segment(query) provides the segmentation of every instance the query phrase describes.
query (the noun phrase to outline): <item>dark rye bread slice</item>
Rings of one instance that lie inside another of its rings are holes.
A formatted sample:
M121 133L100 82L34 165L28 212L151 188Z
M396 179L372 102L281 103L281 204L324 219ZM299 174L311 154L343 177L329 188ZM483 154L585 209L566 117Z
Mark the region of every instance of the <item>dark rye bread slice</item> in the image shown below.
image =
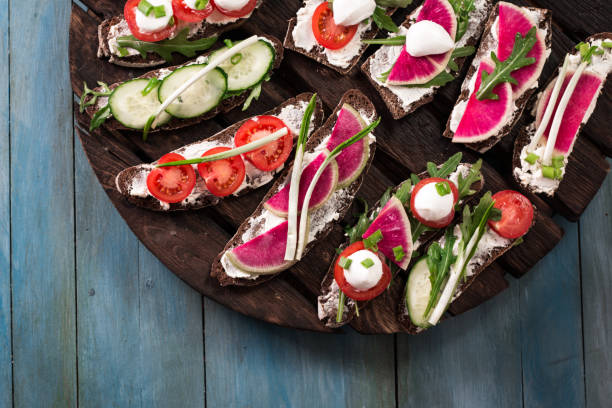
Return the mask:
M311 51L307 51L295 45L292 33L297 23L297 17L292 17L288 23L288 27L284 42L284 46L285 48L302 54L344 75L348 74L357 64L368 46L368 44L362 43L358 53L350 60L349 65L345 68L332 64L325 55L323 47L318 45ZM379 31L379 30L376 24L372 23L370 28L364 32L361 38L362 40L375 38ZM397 9L395 8L391 8L386 11L386 14L390 16L394 14Z
M513 156L513 169L522 167L520 156L524 146L530 143L535 131L535 117L534 121L522 129L515 141ZM590 43L597 40L612 41L612 32L603 32L592 35L584 41ZM524 189L532 193L539 194L532 185L527 185L523 184L517 174L513 170L513 175L517 183ZM540 93L531 99L534 112L542 94ZM559 76L560 68L551 77L543 89L545 89ZM565 169L566 173L578 170L568 163ZM588 122L581 124L575 137L577 139L580 135L581 131ZM576 55L579 51L573 47L570 51L571 55ZM610 73L608 73L602 85L602 90L604 89ZM601 91L596 97L597 100L602 95ZM573 148L569 155L568 160L572 157ZM561 184L561 182L555 191L557 191ZM532 112L532 118L536 115Z
M112 53L108 44L111 37L110 31L112 27L124 21L123 14L121 14L102 21L98 27L98 49L97 54L98 58L108 58L109 62L121 66L135 68L149 68L167 64L165 60L154 53L148 53L145 59L140 54L123 57L118 56ZM220 24L204 23L196 32L189 36L189 40L198 40L209 37L219 36L225 32L237 29L247 21L248 16L226 24ZM263 0L259 0L256 9L260 6Z
M459 298L488 266L511 249L512 249L517 242L517 239L513 239L509 245L502 247L496 248L490 252L486 258L482 262L478 264L473 274L458 284L451 304ZM404 292L399 302L398 309L398 320L405 331L411 334L417 334L425 330L425 328L414 325L411 320L409 314L405 300ZM537 215L537 208L533 205L534 213L532 224L530 228L533 228ZM443 314L442 320L445 318Z
M190 126L212 118L218 114L228 112L243 104L248 96L249 92L245 91L239 95L233 96L222 100L218 106L202 115L194 118L186 119L173 118L167 123L154 129L149 133L154 133L163 130L174 130ZM280 65L283 58L283 48L281 43L277 38L267 35L261 35L260 37L266 39L273 45L275 52L275 60L272 69L277 69ZM192 61L184 64L150 71L138 77L147 79L171 72L192 62ZM109 118L104 122L104 126L110 130L128 130L141 132L141 130L135 130L126 127L113 118ZM101 103L106 101L106 98L100 98L97 104L89 107L84 111L91 119L98 109ZM122 82L109 85L110 90L118 87ZM214 51L209 51L205 55L209 55ZM94 90L101 91L99 86Z
M337 307L329 309L325 315L319 315L320 320L328 327L337 328L349 323L355 317L356 313L355 303L347 298L343 313L343 319L338 323L336 319L338 310ZM336 258L334 258L321 284L321 294L317 299L319 311L324 310L319 302L328 299L335 288L333 287L334 279L334 269ZM443 230L425 231L417 240L418 246L412 248L416 251L426 245L431 241L440 237ZM479 196L479 192L483 189L485 181L481 173L481 179L470 186L470 189L476 192L464 200L459 204L463 205L468 204ZM357 303L360 310L367 306L370 302L366 301ZM421 179L429 178L429 173L426 171L417 175ZM379 200L372 208L370 215L381 206ZM339 249L344 250L348 245L348 240ZM469 169L472 165L468 163L460 163ZM392 193L395 193L400 186L393 187ZM408 267L409 271L414 262Z
M405 107L400 97L394 93L389 87L384 86L377 82L375 77L371 71L371 63L376 58L377 54L383 50L384 45L372 55L361 65L361 69L364 73L374 88L378 91L394 119L400 119L424 105L429 103L433 100L435 95L440 89L440 87L432 87L429 92L419 98L412 101ZM470 27L475 27L472 32L466 34L460 41L461 46L476 46L480 38L485 26L486 18L488 16L493 5L493 0L484 0L484 4L478 11L478 16L482 15L482 18L477 19L470 17ZM409 28L416 20L421 8L419 7L412 12L401 25L402 27ZM462 68L467 61L468 57L454 59L460 69L452 74L457 78L461 74Z
M130 190L132 183L136 177L143 177L143 174L149 172L157 162L149 164L144 164L130 167L120 172L116 177L116 189L131 203L140 207L155 211L179 211L194 210L218 204L221 199L207 192L205 185L202 179L198 177L195 188L203 193L194 200L196 201L184 203L175 203L164 205L158 200L149 194L147 197L141 197L130 194ZM182 147L173 152L182 153L185 149L203 142L218 142L219 145L230 146L233 144L233 139L238 129L251 118L246 118L208 138ZM307 104L312 97L312 93L302 93L293 98L287 100L277 107L269 111L261 115L278 115L285 107L302 103ZM317 129L323 122L324 114L322 105L320 99L317 97L317 104L311 122L312 128ZM249 186L238 192L235 196L241 196L257 188L253 186Z
M470 96L469 86L468 85L476 73L482 59L485 58L490 58L490 49L497 50L495 38L492 32L492 28L499 15L499 2L494 8L487 22L480 46L475 56L462 85L462 89L454 108L460 103L468 100ZM474 143L465 143L464 145L471 149L483 153L487 151L500 141L504 136L508 135L519 120L530 98L537 88L536 85L523 93L514 103L516 108L513 111L510 118L507 122L497 134L485 140ZM551 26L552 19L550 10L530 7L521 7L532 12L540 14L538 29L545 31L545 46L546 52L545 59L550 55L552 33ZM452 113L447 122L446 128L444 132L444 137L453 138L454 133L450 128Z
M211 276L217 279L221 286L233 285L240 286L254 286L272 279L279 274L263 275L255 279L241 278L233 278L226 273L221 263L221 259L226 251L243 244L242 235L251 227L250 222L264 212L264 203L282 187L290 175L293 167L288 166L270 189L252 215L242 223L235 234L215 260L211 268ZM310 153L330 135L336 123L338 113L344 104L349 104L358 111L364 113L373 121L377 116L375 108L370 100L358 90L352 89L345 93L332 113L320 128L309 137L305 150ZM338 221L342 220L346 215L356 194L360 187L370 166L374 156L376 143L371 143L370 148L370 153L368 161L360 176L352 183L343 189L347 193L347 198L341 202L341 207L335 209L338 214ZM323 229L317 233L314 240L308 244L304 250L304 256L320 241L324 239L334 227L332 222Z

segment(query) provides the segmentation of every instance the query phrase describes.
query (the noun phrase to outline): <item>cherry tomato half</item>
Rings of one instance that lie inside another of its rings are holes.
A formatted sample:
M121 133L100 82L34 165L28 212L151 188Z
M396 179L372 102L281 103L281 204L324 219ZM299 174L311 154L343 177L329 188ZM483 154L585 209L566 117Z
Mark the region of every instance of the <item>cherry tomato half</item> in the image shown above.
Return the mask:
M212 2L213 1L209 1L205 8L200 10L193 9L186 4L184 0L172 0L172 6L174 15L181 21L190 22L199 22L203 20L211 14L214 10L214 6Z
M229 195L238 189L243 182L245 177L245 168L243 160L240 156L235 156L230 158L204 163L198 164L198 171L200 175L204 180L209 191L214 195L218 197L224 197ZM232 149L225 147L216 147L205 152L202 157L227 151Z
M365 291L358 290L351 286L347 281L344 274L344 269L339 264L340 258L343 257L347 258L357 251L365 249L363 241L358 241L349 246L339 255L337 257L334 267L334 278L339 287L347 297L357 301L365 301L370 300L380 295L388 286L392 277L390 270L383 258L382 260L383 273L379 282L373 287Z
M495 202L494 207L500 209L502 213L501 219L498 221L489 220L488 225L502 237L510 239L515 239L520 237L527 233L533 223L534 211L533 206L527 197L513 190L503 190L493 195L492 198Z
M288 134L258 149L245 154L245 158L257 168L263 171L270 171L275 169L282 165L288 158L291 152L293 145L293 138L289 130ZM244 145L271 134L285 127L289 129L282 120L274 116L262 115L251 119L244 123L238 130L235 136L234 143L236 147Z
M224 9L218 5L214 4L214 0L210 0L218 11L225 16L239 18L245 16L250 13L254 10L256 6L257 0L251 0L242 8L238 10L228 10Z
M183 165L179 166L154 168L147 177L147 186L150 193L159 200L168 203L176 203L182 201L193 191L196 181L195 171L191 165ZM182 155L175 153L168 153L161 158L158 163L166 163L174 161L185 160Z
M336 24L333 18L333 12L326 0L316 8L312 18L312 28L315 38L320 45L329 49L341 49L349 43L356 33L358 25L344 26Z
M455 212L454 208L458 201L459 197L458 189L452 181L442 178L428 178L420 181L414 188L411 194L411 198L410 203L411 211L415 218L421 223L429 227L438 229L446 227L452 222ZM443 219L435 221L428 220L422 217L415 208L415 200L418 193L424 186L433 183L438 183L440 182L446 182L450 187L453 197L453 206L451 212Z
M149 42L157 42L168 38L176 32L177 26L176 18L173 24L167 26L161 30L156 32L142 32L138 26L136 20L136 10L141 0L128 0L124 7L124 17L132 34L139 40Z

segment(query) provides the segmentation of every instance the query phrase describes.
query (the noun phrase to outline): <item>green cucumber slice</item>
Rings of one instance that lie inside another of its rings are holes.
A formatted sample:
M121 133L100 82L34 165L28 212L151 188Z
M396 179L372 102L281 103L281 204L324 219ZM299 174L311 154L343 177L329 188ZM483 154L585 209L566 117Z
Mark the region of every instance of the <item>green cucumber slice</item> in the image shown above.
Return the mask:
M108 101L113 117L124 126L133 129L144 129L146 122L151 116L156 114L161 104L158 99L156 89L144 96L142 93L149 83L149 79L133 79L116 87L110 96ZM160 124L166 123L171 119L170 115L163 113L160 117Z
M227 78L225 73L219 68L215 68L188 88L184 93L166 108L166 112L176 117L186 119L200 116L216 107L221 101L227 89ZM158 99L162 103L176 90L206 66L203 64L195 64L179 68L174 71L164 79L158 90Z
M231 58L222 62L219 66L228 76L228 91L232 92L243 91L252 87L263 81L274 64L275 56L275 50L269 43L263 40L259 40ZM212 61L217 54L227 50L228 48L224 47L211 54L208 61Z
M411 270L406 286L405 300L410 317L413 324L420 327L428 328L427 317L423 315L427 307L429 301L431 290L430 272L427 263L427 256L416 263Z

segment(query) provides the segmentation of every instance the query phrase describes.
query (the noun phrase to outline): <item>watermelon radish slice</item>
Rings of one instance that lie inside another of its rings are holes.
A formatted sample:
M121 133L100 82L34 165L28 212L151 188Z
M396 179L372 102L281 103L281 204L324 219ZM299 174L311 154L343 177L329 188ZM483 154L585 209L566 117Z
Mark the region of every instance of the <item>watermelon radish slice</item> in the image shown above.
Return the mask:
M593 100L597 97L605 79L591 72L583 72L569 101L562 120L558 133L555 145L555 152L565 155L571 150L576 136ZM539 99L536 111L536 129L540 124L544 113L548 104L556 79L552 80ZM574 73L573 71L569 71L566 75L559 94L563 95ZM553 122L551 120L543 134L543 138L547 139ZM560 102L561 98L558 98L555 105L555 110L552 117L554 116Z
M428 82L445 70L452 54L452 50L442 54L419 57L413 57L407 51L404 45L401 52L392 68L387 79L387 84L392 85L398 85L402 86L424 84ZM449 34L454 39L456 35L457 26L457 22L453 7L447 0L425 0L420 12L415 22L426 20L432 21L443 27Z
M402 203L397 197L393 196L383 208L362 237L367 238L378 230L381 230L383 239L377 243L378 249L389 259L398 265L401 269L406 269L410 263L412 251L412 235L410 223L408 216ZM399 261L396 260L393 248L401 246L406 255Z
M319 180L309 203L309 210L316 209L325 203L336 189L338 181L338 167L335 160L332 160L324 171ZM330 154L327 150L320 154L303 169L300 181L300 188L298 202L298 209L301 209L305 196L307 190L315 174L326 158ZM289 181L281 190L264 203L264 207L276 215L283 217L287 217L288 213L290 182Z
M506 82L499 84L494 88L493 92L499 96L499 100L484 99L486 100L477 100L476 95L481 82L481 74L484 69L490 74L494 68L494 63L489 60L482 60L475 79L475 87L467 103L465 110L458 126L454 134L452 141L456 143L473 143L485 140L499 132L506 123L508 114L512 111L513 103L511 83Z
M335 159L338 167L338 182L337 189L345 187L351 184L362 172L367 163L369 156L369 145L368 138L365 138L360 141L344 149ZM330 151L359 132L366 127L366 124L358 112L350 105L344 104L338 115L338 119L336 123L326 147Z
M516 33L520 33L523 37L534 25L524 9L516 5L504 2L499 2L498 35L498 45L497 56L501 62L508 58L511 54L514 46ZM537 40L533 47L527 55L536 59L536 63L523 67L511 73L512 77L517 80L518 84L512 85L513 97L515 100L518 98L537 81L541 73L546 60L545 54L546 50L544 39L540 29L536 33Z

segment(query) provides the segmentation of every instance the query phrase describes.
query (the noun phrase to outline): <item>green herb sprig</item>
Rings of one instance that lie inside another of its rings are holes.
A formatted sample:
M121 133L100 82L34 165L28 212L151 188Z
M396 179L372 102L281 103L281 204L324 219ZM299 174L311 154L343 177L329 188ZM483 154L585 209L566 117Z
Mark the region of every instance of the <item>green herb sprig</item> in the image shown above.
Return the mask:
M100 109L94 114L90 123L89 131L92 131L98 128L112 115L109 103L102 108Z
M458 174L458 178L457 182L458 186L459 200L476 193L476 191L471 189L471 186L482 179L481 169L482 165L482 159L480 159L471 166L467 176L466 175L465 179L461 173Z
M438 242L434 242L428 249L426 261L430 272L431 291L428 303L423 316L428 316L432 308L435 304L438 298L442 285L446 279L450 270L451 265L456 261L457 257L453 253L453 248L457 238L454 236L452 228L448 228L445 233L445 240L444 247L441 247Z
M427 166L427 171L432 178L446 178L452 173L456 170L461 161L462 157L462 152L458 152L452 156L444 163L440 167L436 166L433 162L428 162L426 166Z
M93 90L88 87L86 82L84 82L84 89L82 95L80 99L79 108L79 112L83 113L87 107L91 106L96 104L98 97L105 97L109 96L112 92L107 84L98 80L98 85L103 89L100 91L96 91L94 88ZM93 96L92 97L88 99L89 96Z
M217 37L210 37L197 40L187 40L189 29L185 28L176 37L156 42L148 42L139 40L132 35L119 37L117 41L118 46L122 48L130 48L138 51L144 59L148 53L154 53L159 55L167 62L172 62L172 53L179 53L186 57L194 57L197 52L208 50L215 44Z
M381 7L402 8L404 8L411 4L413 0L376 0L376 4Z
M449 0L454 10L457 20L457 29L455 37L455 42L459 41L467 31L469 24L469 14L476 9L474 4L474 0Z
M399 29L393 21L389 15L387 15L384 9L380 7L376 7L372 17L373 22L381 29L389 31L395 33L399 31Z

